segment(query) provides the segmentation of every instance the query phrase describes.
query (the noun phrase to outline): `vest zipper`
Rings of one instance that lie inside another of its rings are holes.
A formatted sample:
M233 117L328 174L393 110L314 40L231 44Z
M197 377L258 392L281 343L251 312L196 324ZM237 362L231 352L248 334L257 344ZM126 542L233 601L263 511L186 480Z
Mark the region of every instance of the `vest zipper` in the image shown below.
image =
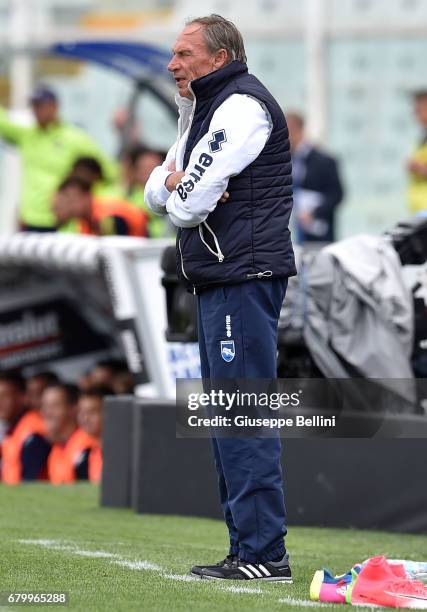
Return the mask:
M252 274L247 274L246 277L249 278L256 278L271 277L273 274L273 272L269 270Z
M188 280L190 280L185 271L184 266L182 251L181 246L181 237L178 242L179 249L181 262L181 269L184 277Z
M218 252L216 254L204 240L202 231L200 223L199 228L199 234L202 241L211 253L218 257L219 262L222 262L224 260L224 256L222 253L216 236L212 230L205 221L204 223L213 236L216 248ZM188 126L188 133L189 135L194 117L196 105L196 97L191 87L191 82L189 82L188 87L193 96L193 107ZM182 272L184 276L187 280L190 280L185 271L182 253L181 244L181 238L178 242L179 247L181 262L181 266ZM196 295L197 293L195 284L193 287L193 294Z
M191 88L191 84L189 82L188 87L191 92L193 96L193 106L187 129L188 129L188 134L190 133L191 127L195 112L196 102L196 98ZM181 238L179 238L178 245L180 254L181 266L182 273L184 277L188 280L190 280L188 276L185 271L183 258L181 244ZM193 293L196 294L196 288L197 287L193 286ZM184 132L182 131L180 138L182 137Z
M217 257L219 262L222 263L225 258L222 252L217 238L215 234L209 225L204 220L203 225L206 227L213 237L215 245L217 251L215 252L208 244L204 239L203 235L202 224L199 224L199 234L202 242L213 255Z

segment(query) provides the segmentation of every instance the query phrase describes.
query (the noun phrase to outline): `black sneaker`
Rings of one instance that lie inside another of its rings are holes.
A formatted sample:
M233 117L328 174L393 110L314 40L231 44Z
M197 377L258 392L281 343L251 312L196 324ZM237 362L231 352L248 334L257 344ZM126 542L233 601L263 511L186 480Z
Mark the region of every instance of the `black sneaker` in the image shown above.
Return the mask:
M238 556L229 554L225 559L221 561L214 565L202 566L193 566L191 570L191 575L202 577L202 570L213 570L224 567L232 567L233 565L237 565L238 561Z
M283 558L279 561L272 561L261 563L250 563L240 560L233 564L220 566L206 567L202 568L200 577L204 579L220 579L243 580L255 580L288 582L292 583L291 569L289 563L289 555L285 554Z

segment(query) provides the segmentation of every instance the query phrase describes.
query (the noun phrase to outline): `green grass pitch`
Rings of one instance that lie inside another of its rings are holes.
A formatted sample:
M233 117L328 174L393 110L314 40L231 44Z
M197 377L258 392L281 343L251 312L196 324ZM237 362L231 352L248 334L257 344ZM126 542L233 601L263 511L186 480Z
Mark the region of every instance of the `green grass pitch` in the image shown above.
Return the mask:
M98 488L88 485L53 487L46 485L27 485L19 487L0 487L0 591L67 591L70 598L69 610L104 611L212 612L267 611L314 609L337 610L340 606L321 605L309 602L309 585L314 571L325 566L338 573L344 572L354 563L378 553L397 558L426 559L427 536L417 536L316 528L290 528L287 540L294 576L294 584L261 584L250 581L217 582L189 579L188 571L193 563L214 562L225 556L227 543L224 525L219 521L164 516L138 515L129 510L101 509L98 504ZM65 608L48 606L56 611ZM46 605L35 609L49 609Z

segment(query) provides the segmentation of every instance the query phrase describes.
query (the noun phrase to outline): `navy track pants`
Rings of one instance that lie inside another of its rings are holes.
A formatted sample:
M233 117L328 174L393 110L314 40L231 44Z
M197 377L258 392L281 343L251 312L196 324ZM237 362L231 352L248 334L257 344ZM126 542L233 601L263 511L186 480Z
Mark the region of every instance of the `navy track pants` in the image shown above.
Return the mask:
M234 285L228 285L206 289L198 297L198 329L202 379L234 379L275 379L277 375L277 327L280 310L286 293L287 279L266 280L262 279ZM281 464L281 445L279 437L269 438L245 437L213 437L212 441L215 463L218 474L220 499L230 538L230 552L251 563L265 562L282 556L285 551L284 538L286 534L284 497Z

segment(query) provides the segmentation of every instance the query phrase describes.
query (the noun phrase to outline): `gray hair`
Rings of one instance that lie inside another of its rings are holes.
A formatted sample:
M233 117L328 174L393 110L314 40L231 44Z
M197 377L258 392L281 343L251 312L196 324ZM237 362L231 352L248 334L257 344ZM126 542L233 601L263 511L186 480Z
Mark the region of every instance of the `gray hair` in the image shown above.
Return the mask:
M221 49L225 49L228 53L229 61L237 60L243 63L247 62L243 39L241 33L232 22L217 14L210 15L189 20L186 25L198 24L202 26L205 40L209 52L213 54Z

